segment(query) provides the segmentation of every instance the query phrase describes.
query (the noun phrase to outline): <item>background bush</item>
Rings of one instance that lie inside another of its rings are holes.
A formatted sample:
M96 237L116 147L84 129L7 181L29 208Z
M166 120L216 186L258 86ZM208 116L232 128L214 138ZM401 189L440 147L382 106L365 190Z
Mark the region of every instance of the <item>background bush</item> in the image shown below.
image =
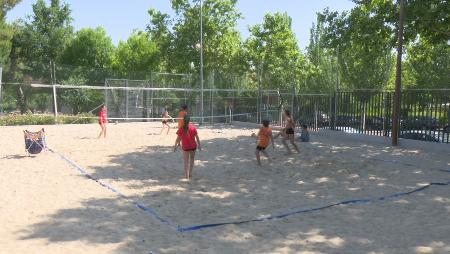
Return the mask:
M28 114L18 115L20 114L1 116L0 119L0 126L6 126L29 125L42 125L65 124L83 124L96 123L97 121L96 116L90 113L83 113L75 116L61 115L58 116L57 121L53 115L38 115Z

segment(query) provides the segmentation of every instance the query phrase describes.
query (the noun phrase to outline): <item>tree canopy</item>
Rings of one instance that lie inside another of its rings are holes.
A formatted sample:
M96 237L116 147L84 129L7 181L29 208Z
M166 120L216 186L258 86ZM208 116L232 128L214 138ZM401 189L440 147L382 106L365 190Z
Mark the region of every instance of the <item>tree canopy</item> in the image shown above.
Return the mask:
M314 92L330 92L336 89L390 89L393 84L393 51L395 47L398 17L398 0L354 0L355 6L351 10L340 12L327 9L317 13L317 21L309 28L304 28L305 33L310 31L310 43L304 50L300 48L292 27L292 18L286 13L267 13L261 23L249 27L249 38L243 38L236 25L243 17L237 6L237 0L204 0L202 7L199 0L170 0L174 16L152 8L148 10L148 20L144 31L134 31L127 40L114 45L103 27L73 30L70 5L56 0L51 0L49 6L45 0L37 0L33 6L33 13L29 18L11 23L4 22L5 14L19 2L19 0L0 1L0 63L7 71L4 76L9 80L17 81L36 80L59 82L70 80L100 85L107 77L146 79L153 72L184 73L192 74L192 85L199 85L200 59L200 47L203 47L205 80L214 80L214 87L254 87L290 89L295 88L301 91ZM406 0L404 76L405 88L449 88L449 74L450 6L446 0ZM200 10L203 14L203 45L200 45Z

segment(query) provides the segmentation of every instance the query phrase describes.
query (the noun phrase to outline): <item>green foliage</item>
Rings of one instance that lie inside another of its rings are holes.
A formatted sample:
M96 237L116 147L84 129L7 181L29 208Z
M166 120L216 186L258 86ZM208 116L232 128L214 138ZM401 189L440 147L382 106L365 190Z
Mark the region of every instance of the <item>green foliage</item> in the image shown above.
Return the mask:
M15 114L12 115L0 116L0 126L8 126L31 125L43 125L64 124L83 124L96 123L97 121L93 114L86 113L75 116L60 115L57 119L52 115L36 115L28 113L29 114L23 114L19 115Z
M246 48L250 64L259 76L262 88L290 88L293 86L298 86L297 82L302 75L303 66L305 66L305 61L304 57L300 52L295 35L292 29L292 19L285 13L277 13L273 14L266 14L264 20L263 24L256 25L250 28L251 35L246 44Z
M72 29L70 24L72 20L71 15L70 17L71 11L67 4L63 4L61 5L59 0L51 0L50 6L47 6L44 0L38 0L33 6L33 12L34 14L29 22L25 23L25 33L28 40L27 48L31 57L37 60L41 60L42 62L53 61L60 55L67 41L71 37Z
M340 14L326 10L319 17L325 21L325 45L331 49L335 49L337 58L339 63L339 70L341 78L341 88L351 88L381 89L387 85L391 71L392 49L391 43L394 38L389 29L384 26L384 20L372 16L370 11L362 6L357 6L349 12L345 12Z
M241 71L245 62L243 58L240 35L236 28L238 19L240 19L241 15L236 8L236 0L221 1L219 0L205 0L202 7L203 11L203 35L204 67L205 73L216 71L216 73L229 73ZM177 0L172 0L172 7L175 11L176 15L171 22L166 22L166 24L173 24L169 31L173 31L173 35L171 36L172 44L170 52L171 60L168 64L169 68L175 72L190 73L199 73L200 69L199 58L200 60L200 51L198 46L200 46L200 14L199 1ZM152 21L151 26L156 27L157 22ZM149 31L154 34L153 29Z
M338 80L338 65L335 50L326 48L324 37L324 21L318 17L316 25L314 24L310 31L310 42L307 48L307 53L308 65L304 68L307 75L304 86L302 88L302 92L306 93L311 92L331 92L336 88Z
M204 0L202 8L203 14L203 45L200 44L200 0L171 0L174 16L152 9L148 10L149 20L145 31L136 31L125 41L121 41L116 49L103 28L86 28L73 33L69 5L57 0L38 0L33 5L33 15L24 21L7 24L3 21L7 11L17 4L18 0L0 0L0 64L5 68L4 79L8 81L100 85L108 77L136 79L151 79L158 84L175 83L171 78L152 76L153 72L188 73L193 75L177 83L198 85L200 68L200 45L204 50L204 87L227 88L254 88L289 89L296 88L303 92L329 92L335 89L338 83L340 89L368 88L381 89L392 88L395 73L393 51L397 41L398 1L386 0L354 0L356 5L352 10L340 13L326 10L318 14L318 19L311 29L311 40L304 55L300 49L292 29L292 19L285 13L266 14L263 22L250 27L250 37L243 42L236 23L243 17L236 6L238 0ZM450 6L446 0L406 0L405 36L406 40L405 64L403 71L404 82L408 88L448 88L450 79L449 48L446 43L450 38ZM46 112L52 103L50 93L23 86L5 94L5 104L8 109L19 108L22 113L29 111ZM62 105L69 105L75 114L88 111L103 102L102 92L81 90L64 90L57 97Z
M172 53L173 47L172 48L174 34L170 31L171 23L170 17L168 14L164 14L154 9L151 9L147 12L150 16L150 22L147 26L146 31L149 33L151 40L155 42L159 50L157 58L159 59L159 68L154 71L163 70L167 70L169 67L171 62L170 57Z
M77 31L74 36L67 44L64 50L59 57L59 64L67 68L57 77L60 79L66 79L72 76L82 76L89 85L99 84L103 83L105 78L112 67L113 56L115 48L110 38L102 27L97 27L96 29L86 28ZM70 66L78 66L74 67L70 68Z
M14 74L12 78L16 81L28 81L28 79L39 80L48 83L56 80L51 73L54 73L55 61L60 55L72 33L70 10L68 4L60 4L60 0L52 0L49 7L44 0L38 0L33 6L33 15L26 21L20 21L15 24L15 28L16 32L13 38L13 44L11 52L11 63Z
M59 124L88 124L97 123L98 121L97 117L91 113L81 113L75 116L71 115L59 115L56 122Z
M22 114L20 115L11 115L1 116L0 119L0 126L7 126L26 125L50 125L55 124L55 118L51 115L40 115L26 114Z
M159 63L158 59L159 51L157 45L150 37L147 33L141 32L134 32L128 39L126 42L120 41L114 57L114 68L124 77L138 79L144 79L149 78L150 73L158 67Z
M59 89L60 94L58 100L61 105L65 105L69 106L72 110L72 114L76 115L85 112L89 112L100 105L104 102L104 95L103 91L99 90L81 89ZM84 77L76 76L62 82L62 84L84 84L87 82L82 78Z
M450 88L450 47L446 44L434 44L424 39L420 39L417 43L412 44L408 49L405 68L408 82L405 87L413 88L417 87L424 88Z
M0 20L0 66L5 68L5 67L9 65L9 56L11 49L12 44L13 30L11 26Z
M5 17L8 11L12 9L16 5L21 1L19 0L0 0L0 67L7 68L9 64L9 56L11 49L12 44L13 28L5 22Z
M418 35L433 43L446 43L450 38L450 4L444 0L405 0L405 39L407 43L415 41ZM378 29L390 31L390 34L395 35L399 17L399 1L383 0L353 0L357 5L360 8L369 13L374 20L379 20L383 22L382 24L378 25ZM390 42L395 45L395 39Z
M0 22L3 21L8 11L10 10L20 2L22 0L0 0Z

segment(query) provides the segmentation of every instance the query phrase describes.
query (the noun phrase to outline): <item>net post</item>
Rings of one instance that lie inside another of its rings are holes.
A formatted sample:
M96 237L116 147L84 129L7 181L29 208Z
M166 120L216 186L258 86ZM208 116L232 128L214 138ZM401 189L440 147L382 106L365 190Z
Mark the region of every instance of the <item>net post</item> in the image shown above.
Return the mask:
M283 103L282 105L281 95L279 89L277 89L278 98L279 114L279 124L281 128L283 126L282 121Z
M211 106L211 124L214 124L214 89L215 91L214 86L213 84L213 90L211 92L211 98L210 102Z
M299 120L297 118L297 116L295 110L295 103L296 93L296 89L295 82L293 82L292 89L292 99L290 100L292 100L291 104L292 102L291 109L291 113L294 118L295 121Z
M147 89L145 92L144 90L145 96L145 104L144 108L145 112L145 118L149 118L150 114L149 116L149 92ZM148 88L149 86L149 80L145 80L145 87ZM146 123L149 120L145 120ZM151 76L151 73L150 74Z
M214 94L215 86L214 82L215 78L215 73L213 69L212 74L212 80L210 81L212 85L211 88L213 89L210 92L210 117L210 124L213 124L214 122Z
M3 113L3 100L2 85L2 77L3 69L0 65L0 115L4 114Z
M52 85L53 97L53 106L55 121L57 120L58 114L57 100L57 96L56 85L54 84Z
M108 90L106 88L104 91L104 104L107 108L108 107L107 98L107 94ZM108 79L105 79L104 84L105 88L109 87L108 86Z
M260 121L260 111L261 105L260 100L261 92L259 83L259 79L258 81L258 90L256 104L257 113L256 116L256 123L259 123Z
M151 116L153 119L154 115L154 101L153 103L154 92L152 89L150 92L150 108ZM156 76L156 73L152 72L150 74L150 87L153 88L154 86L154 76Z
M225 123L227 123L227 103L225 103L224 107L224 111Z
M336 130L337 117L337 95L338 91L336 91L338 90L334 91L333 96L333 110L332 114L333 114L332 116L333 124L332 126L333 130Z
M128 119L129 115L129 111L128 113L129 107L129 93L127 88L126 91L126 118ZM129 85L128 87L129 84L128 79L126 79L126 84L125 84L128 89Z
M333 104L333 99L331 95L329 95L329 109L328 116L329 120L328 125L330 126L327 126L331 129L332 129L332 125L331 120L333 109L332 102Z
M318 130L318 107L317 100L314 100L314 116L315 114L314 119L314 129L317 130Z

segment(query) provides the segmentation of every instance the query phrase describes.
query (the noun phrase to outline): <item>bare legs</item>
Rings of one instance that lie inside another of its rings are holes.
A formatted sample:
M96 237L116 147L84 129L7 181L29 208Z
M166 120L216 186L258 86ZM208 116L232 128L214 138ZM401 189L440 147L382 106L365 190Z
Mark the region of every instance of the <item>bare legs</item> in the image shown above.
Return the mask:
M283 135L283 139L282 141L284 146L287 150L290 155L292 153L291 150L288 145L286 141L289 140L292 145L296 151L298 153L299 153L299 149L297 145L295 143L295 138L294 134L285 134Z
M167 130L166 134L168 134L170 130L170 125L166 123L163 123L162 130L161 128L160 136L163 132L165 127L167 126Z
M192 151L183 151L184 167L185 177L188 181L192 176L192 173L194 165L196 151L194 150Z
M260 157L260 153L261 153L267 158L270 160L270 157L266 151L264 150L258 151L260 150L256 150L255 153L257 161L258 166L261 166Z
M97 138L99 139L103 135L104 138L106 138L106 124L100 124L101 130L101 131L98 136Z

